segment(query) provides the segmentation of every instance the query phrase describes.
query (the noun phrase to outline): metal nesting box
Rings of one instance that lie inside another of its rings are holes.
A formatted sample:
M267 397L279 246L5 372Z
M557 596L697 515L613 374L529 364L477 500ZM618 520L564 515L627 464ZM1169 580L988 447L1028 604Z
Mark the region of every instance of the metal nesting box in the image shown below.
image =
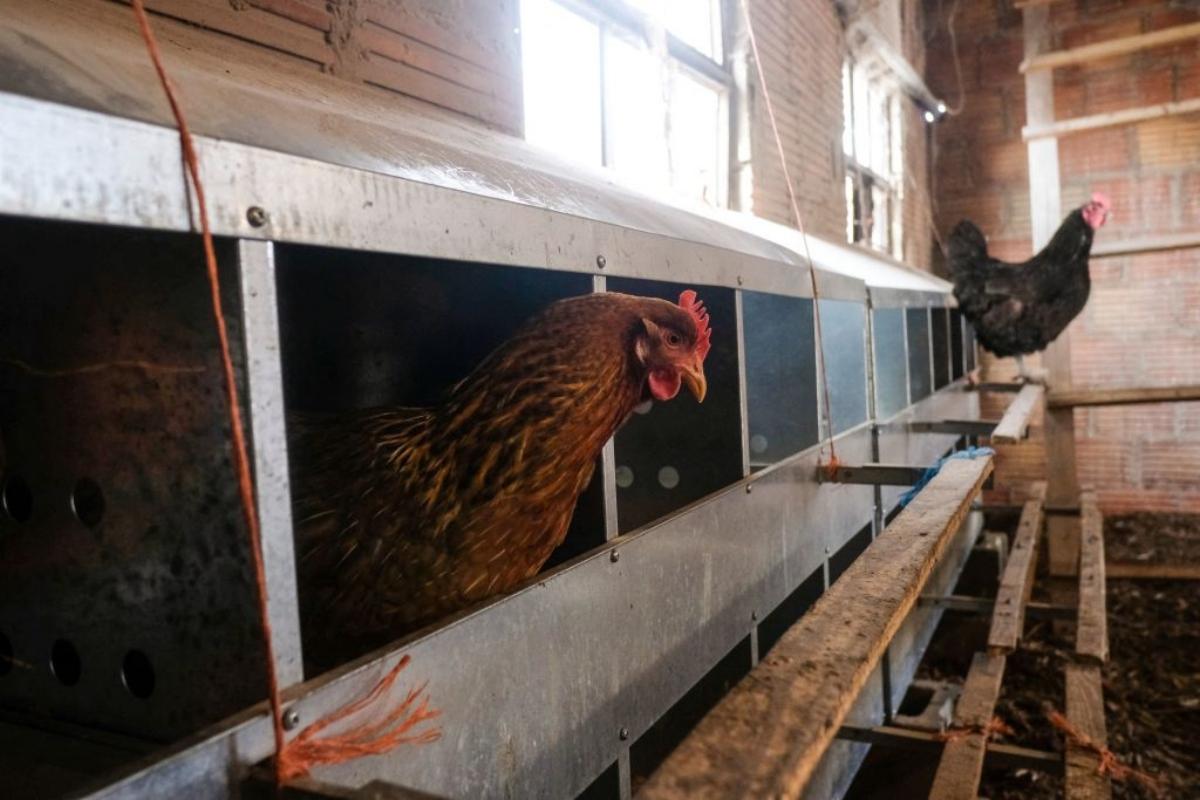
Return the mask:
M373 684L404 653L414 659L404 680L428 683L443 716L441 742L323 770L322 778L352 786L379 778L448 796L572 797L592 786L623 792L656 764L720 686L744 673L878 533L898 490L817 483L818 442L831 422L841 459L928 464L954 446L958 436L908 433L902 421L935 415L978 417L977 401L952 381L973 365L973 345L951 305L946 285L852 248L809 238L817 278L830 409L825 409L805 244L791 230L728 214L681 209L556 162L515 140L464 126L416 105L399 109L365 90L339 96L322 80L280 71L259 83L231 85L210 73L198 55L173 47L170 54L199 139L253 440L275 643L293 711L312 721ZM180 370L104 370L54 377L0 365L0 433L7 515L0 517L0 643L31 668L0 674L0 705L74 743L62 720L156 744L218 726L94 793L96 797L226 796L245 767L270 755L270 725L261 709L263 665L223 420L212 330L178 157L178 146L136 39L114 19L105 37L85 37L70 20L6 20L0 58L30 67L0 75L0 150L7 155L0 205L6 239L23 243L0 322L0 352L39 366L72 367L115 358L151 361ZM697 287L713 312L712 399L637 415L606 450L562 552L532 584L334 673L303 676L292 550L284 411L421 401L457 377L529 313L558 297L608 289L674 297L683 286ZM881 719L904 689L932 622L918 620L856 712L863 722ZM864 747L841 742L829 751L826 787L844 787ZM48 64L46 54L69 49L73 58Z

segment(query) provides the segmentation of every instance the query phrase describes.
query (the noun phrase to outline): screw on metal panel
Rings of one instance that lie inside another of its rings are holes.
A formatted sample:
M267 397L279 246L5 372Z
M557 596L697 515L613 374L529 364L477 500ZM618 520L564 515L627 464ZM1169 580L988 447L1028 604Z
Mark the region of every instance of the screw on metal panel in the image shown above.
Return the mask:
M746 484L745 490L747 494L753 493L752 492L753 484Z
M744 281L743 276L739 275L737 277L737 283L739 286L743 285Z
M610 562L614 563L618 562L620 558L619 552L615 550L610 552Z
M596 262L599 269L605 269L607 261L605 255L597 255Z
M629 739L629 732L627 728L623 727L619 729L619 738L623 741Z
M284 729L290 731L297 727L300 721L299 713L293 708L287 708L282 715L282 722Z
M252 227L262 227L267 224L268 220L267 212L261 207L257 206L253 206L247 209L246 216L247 220Z
M757 611L752 611L751 617L752 621L757 621L758 619L758 615Z

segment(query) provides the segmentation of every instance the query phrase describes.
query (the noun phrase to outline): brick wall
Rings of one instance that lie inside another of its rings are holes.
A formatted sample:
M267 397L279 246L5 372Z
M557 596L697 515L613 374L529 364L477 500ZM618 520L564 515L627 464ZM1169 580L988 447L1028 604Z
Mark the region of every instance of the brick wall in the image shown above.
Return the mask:
M977 0L952 4L928 0L926 7L932 36L928 46L927 81L938 94L956 101L960 92L946 26L948 12L957 5L955 24L965 100L962 113L937 125L934 179L937 224L946 232L963 216L973 219L989 237L990 248L998 257L1021 261L1031 253L1026 149L1019 132L1024 122L1024 81L1017 69L1023 55L1022 19L1010 0ZM1071 327L1072 371L1076 384L1094 386L1151 385L1200 382L1200 249L1092 261L1093 292L1088 306ZM1200 230L1200 116L1191 115L1090 132L1059 141L1064 211L1080 204L1093 188L1107 191L1114 199L1114 216L1098 236L1101 240ZM1079 410L1075 416L1080 481L1098 488L1102 506L1110 513L1139 509L1200 511L1200 403ZM1193 41L1055 71L1055 111L1060 119L1200 96L1200 45ZM1067 48L1199 20L1196 4L1147 0L1065 0L1051 6L1054 48ZM1001 450L998 484L1011 485L1041 477L1046 466L1038 428L1031 442ZM984 362L996 377L1012 375L1012 362Z
M808 231L836 241L845 241L847 213L844 187L842 66L847 54L842 24L832 0L750 0L752 19L788 162ZM932 250L925 128L919 109L902 97L905 175L903 194L904 260L919 266L930 264ZM792 216L774 139L763 100L754 89L750 96L753 178L752 209L755 214L791 226ZM919 72L924 62L921 9L917 0L902 0L903 40L895 43ZM752 84L758 85L752 69Z

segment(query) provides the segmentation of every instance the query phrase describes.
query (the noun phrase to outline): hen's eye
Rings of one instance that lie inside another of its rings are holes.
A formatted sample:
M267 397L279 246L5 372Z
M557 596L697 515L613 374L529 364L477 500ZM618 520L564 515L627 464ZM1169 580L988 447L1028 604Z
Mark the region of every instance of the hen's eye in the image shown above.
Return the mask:
M679 334L673 332L669 332L666 337L667 343L672 346L678 346L682 340Z

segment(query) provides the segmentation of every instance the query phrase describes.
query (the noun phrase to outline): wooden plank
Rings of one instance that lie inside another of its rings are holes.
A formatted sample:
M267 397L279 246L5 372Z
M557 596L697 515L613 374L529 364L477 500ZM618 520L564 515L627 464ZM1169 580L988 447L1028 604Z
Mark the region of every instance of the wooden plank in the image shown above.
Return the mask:
M1048 395L1047 401L1049 408L1071 408L1085 406L1110 406L1170 402L1183 402L1200 400L1200 385L1178 385L1158 387L1132 387L1089 389L1085 388L1053 391Z
M944 748L929 796L930 800L976 800L989 738L986 727L992 720L1003 677L1006 656L994 653L976 653L964 684L963 692L955 711L953 728L966 732L960 734L952 733Z
M1077 626L1076 653L1080 656L1102 663L1108 659L1108 643L1106 619L1106 593L1103 524L1103 518L1097 505L1095 495L1088 491L1081 499L1081 515L1082 527L1079 584L1079 613Z
M1200 112L1200 97L1181 101L1175 101L1068 119L1053 123L1036 126L1025 126L1022 131L1023 139L1028 142L1035 139L1051 137L1059 138L1088 131L1136 123L1171 116Z
M1157 564L1137 562L1116 562L1108 561L1105 568L1106 579L1185 580L1200 580L1200 564Z
M1072 664L1066 666L1066 715L1069 722L1081 733L1099 745L1106 746L1107 742L1100 670L1098 665ZM1068 736L1065 762L1065 797L1069 800L1103 800L1111 797L1111 783L1108 776L1099 773L1099 754Z
M154 12L276 49L325 65L333 63L333 50L325 40L323 32L293 19L253 7L237 9L224 0L147 0L146 7Z
M1200 22L1174 26L1143 34L1122 37L1070 49L1027 56L1020 66L1021 73L1048 70L1069 65L1113 57L1200 37Z
M994 444L1011 444L1023 440L1027 437L1030 420L1034 409L1044 393L1043 387L1035 384L1026 384L1005 411L1000 421L992 432L990 438Z
M767 656L697 726L650 779L639 796L645 800L704 800L751 797L798 798L895 634L915 604L938 559L970 513L971 503L992 471L992 457L948 461L943 468L797 624L788 630Z
M993 652L1009 653L1015 649L1023 634L1025 611L1032 590L1034 572L1037 560L1037 550L1042 531L1043 517L1041 496L1045 496L1045 483L1039 483L1033 488L1038 497L1025 503L1016 534L997 593L988 642L989 649Z
M1117 240L1108 240L1095 244L1091 252L1091 259L1143 254L1182 249L1187 249L1200 247L1200 232L1189 232L1191 233L1168 234Z

